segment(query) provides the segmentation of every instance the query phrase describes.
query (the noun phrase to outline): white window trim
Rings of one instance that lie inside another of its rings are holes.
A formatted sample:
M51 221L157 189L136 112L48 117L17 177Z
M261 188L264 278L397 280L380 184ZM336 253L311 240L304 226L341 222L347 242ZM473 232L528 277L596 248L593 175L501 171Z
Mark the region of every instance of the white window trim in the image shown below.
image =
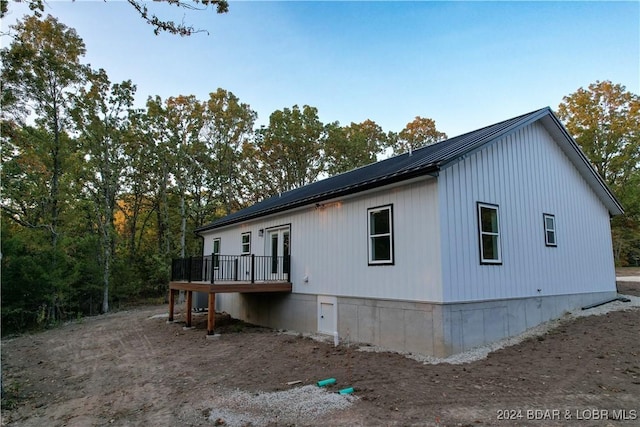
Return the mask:
M555 215L551 214L546 214L546 212L543 216L543 221L545 241L545 245L548 247L557 247L557 235L556 226ZM554 237L554 243L549 242L548 236L548 232L552 232ZM551 219L553 223L553 227L548 229L547 224L547 219Z
M218 261L218 266L215 265L214 258L216 255L220 256L221 244L221 238L215 238L213 239L212 248L212 262L214 269L219 269L219 263ZM216 242L218 242L218 250L216 253L215 250Z
M247 255L251 254L251 232L245 232L241 234L241 255ZM248 242L246 244L244 241L245 236L249 237L248 238ZM244 249L245 245L247 245L248 243L248 249L246 252Z
M367 230L368 240L367 238L368 246L368 261L369 265L393 265L394 263L393 217L393 204L382 206L367 209ZM373 248L372 239L375 237L385 237L389 235L390 243L390 259L386 260L373 260ZM389 232L380 234L371 234L371 213L383 212L381 211L389 211Z
M499 209L499 205L477 202L478 228L480 255L480 264L489 264L498 265L502 264L501 239L501 230ZM496 232L489 232L482 230L482 217L481 212L482 208L490 209L496 212L498 231ZM497 236L497 259L486 259L484 256L484 250L482 237L485 235Z

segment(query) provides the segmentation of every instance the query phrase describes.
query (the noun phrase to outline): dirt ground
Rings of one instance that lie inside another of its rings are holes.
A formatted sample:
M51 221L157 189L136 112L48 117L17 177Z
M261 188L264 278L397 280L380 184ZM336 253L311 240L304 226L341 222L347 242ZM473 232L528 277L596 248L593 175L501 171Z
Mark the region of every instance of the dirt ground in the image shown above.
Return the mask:
M640 277L640 267L626 267L616 269L616 276L620 278L617 282L617 288L619 293L629 295L635 295L640 296L640 285L636 282L628 282L624 280L624 276L631 276Z
M224 425L222 419L208 420L217 398L237 390L254 393L286 390L333 376L339 382L328 391L354 386L356 400L350 407L326 414L319 419L292 424L334 426L346 425L487 426L500 425L545 426L640 426L640 310L636 309L565 321L546 334L489 354L486 359L462 365L428 365L391 352L374 353L357 351L357 346L339 346L263 328L247 326L219 316L219 339L206 339L206 316L195 316L196 329L184 330L181 322L166 324L167 306L152 306L95 317L44 332L2 340L3 426L203 426ZM628 294L640 295L640 284L624 288ZM267 425L282 425L274 418ZM286 385L290 381L302 381L300 385Z

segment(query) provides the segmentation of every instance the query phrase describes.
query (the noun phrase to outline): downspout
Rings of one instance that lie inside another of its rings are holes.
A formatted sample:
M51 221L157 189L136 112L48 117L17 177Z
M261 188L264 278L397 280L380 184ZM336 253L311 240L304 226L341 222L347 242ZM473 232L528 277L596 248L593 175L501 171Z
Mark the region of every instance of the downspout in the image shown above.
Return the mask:
M627 303L631 301L630 299L625 297L621 295L621 296L600 302L598 302L585 306L580 309L585 310L601 306L612 302L619 301L625 303Z
M198 232L194 231L194 234L201 239L200 251L200 255L204 257L204 236L200 235Z

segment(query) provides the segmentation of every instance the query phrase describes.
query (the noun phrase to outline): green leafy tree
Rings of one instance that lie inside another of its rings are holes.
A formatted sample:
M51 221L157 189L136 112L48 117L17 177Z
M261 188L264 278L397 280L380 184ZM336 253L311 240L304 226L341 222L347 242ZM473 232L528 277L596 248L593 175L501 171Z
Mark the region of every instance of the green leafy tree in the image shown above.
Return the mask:
M194 188L198 190L202 189L202 183L206 182L211 161L208 157L207 148L200 137L204 131L206 106L193 95L187 96L180 95L176 97L170 97L163 101L160 97L150 98L147 103L145 123L147 136L153 143L148 157L154 171L151 177L155 191L154 197L156 206L158 229L158 242L162 256L169 258L173 250L173 230L175 223L179 224L177 233L180 256L186 256L188 249L188 229L193 227L189 221L194 212L192 200ZM179 208L177 221L173 221L171 197L175 194ZM203 197L199 192L197 197Z
M327 137L324 149L326 166L329 175L334 175L340 173L375 162L378 156L383 153L385 148L388 144L388 136L383 132L382 128L373 121L367 120L358 124L352 123L348 126L342 127L336 122L326 126Z
M170 192L174 190L169 177L171 163L165 142L155 139L156 131L153 125L154 121L146 110L129 111L129 125L127 131L123 136L125 162L126 166L122 177L122 190L118 198L115 224L119 243L113 279L114 299L124 301L132 296L150 297L165 293L168 280L169 252L165 250L167 243L171 247L170 223L174 222L175 215L171 214L177 207L177 203L173 204Z
M42 20L32 17L27 17L12 27L16 33L9 46L2 50L2 111L2 214L3 233L2 286L2 311L4 324L5 314L15 313L19 320L15 326L20 328L32 325L44 326L58 321L66 315L69 307L69 286L74 277L69 273L74 262L67 252L64 235L70 229L65 225L73 219L69 207L74 202L75 180L73 172L77 167L78 155L77 142L69 136L70 119L69 112L71 99L84 82L84 66L79 62L85 51L84 42L74 31L50 16Z
M60 278L60 271L63 267L61 254L57 254L58 261L53 266L51 262L52 252L46 235L33 228L20 227L15 223L2 222L2 273L1 277L2 317L2 333L17 332L27 327L38 326L46 326L58 320L62 310L58 298L58 290L62 288Z
M169 150L173 165L172 174L175 181L180 203L180 257L186 257L187 219L189 215L188 194L193 179L201 173L200 168L197 162L198 152L202 147L198 140L203 127L204 117L204 105L192 95L182 96L171 97L166 100L164 111L166 115Z
M49 235L51 245L51 238L58 235L58 228L53 229L50 214L52 164L50 151L51 134L41 127L37 126L12 126L10 133L3 133L2 168L2 209L6 219L9 219L24 227L37 229ZM70 177L68 173L59 178L59 186L68 197L71 190L69 181ZM59 137L61 146L69 149L75 146L75 142L70 139L66 133L61 133ZM68 157L65 161L65 168L71 161Z
M100 257L103 270L103 295L102 312L109 312L109 291L116 233L114 224L116 205L122 184L122 177L126 168L124 136L127 131L129 110L131 109L136 88L129 80L115 85L111 83L103 69L89 74L89 90L82 90L76 100L73 115L79 135L79 140L85 160L83 181L85 192L92 202L94 213L100 236L101 250Z
M625 86L607 81L598 81L565 97L558 108L558 116L564 121L567 128L600 175L619 198L625 209L625 215L612 219L612 229L616 264L623 265L636 261L640 256L640 97L626 90Z
M150 219L155 209L152 198L154 187L152 178L155 172L153 159L156 151L155 141L146 132L146 115L144 110L134 110L129 112L129 128L123 139L124 146L125 168L123 175L122 192L117 202L117 206L122 218L121 230L126 242L126 250L129 263L134 263L141 248L144 236L151 225Z
M400 154L421 148L441 141L447 138L446 134L437 130L435 121L433 119L416 116L414 120L408 123L402 131L397 136L397 138L390 138L392 148L395 154Z
M243 171L242 176L242 185L244 193L242 200L245 204L249 205L257 203L280 191L276 183L272 181L273 173L265 165L265 160L266 155L261 150L259 146L259 142L261 138L260 130L257 130L252 140L243 143L241 157Z
M597 81L586 89L582 88L564 98L558 109L558 114L604 180L613 187L623 186L633 171L637 169L640 156L640 97L628 91L624 86L607 81Z
M63 201L63 182L74 156L73 141L65 135L69 126L69 101L83 83L85 67L79 61L85 53L84 43L77 33L49 15L44 21L30 16L13 26L17 33L14 40L8 48L2 50L2 72L3 128L10 128L9 121L21 126L28 116L34 117L38 130L33 138L21 138L11 141L11 152L25 168L24 172L33 177L39 174L38 185L46 189L47 194L34 209L40 209L46 212L34 226L44 226L49 229L52 245L55 251L59 235L59 223ZM14 210L12 217L17 218Z
M260 183L271 194L287 191L315 181L324 169L323 154L325 135L323 123L319 120L317 109L306 105L301 109L295 104L291 109L278 110L271 114L268 126L261 129L257 132L257 165L262 169L264 181Z
M158 246L158 253L167 260L171 253L172 247L169 229L170 221L168 198L171 187L171 176L173 165L168 130L168 119L164 109L164 103L160 97L156 96L147 100L146 111L141 120L144 136L150 150L147 154L152 173L148 177L153 189L152 199L156 216L156 239Z
M194 187L192 191L196 209L196 226L203 225L207 210L211 211L216 200L220 202L224 215L243 207L243 200L246 196L245 190L246 176L243 169L242 148L253 137L253 127L258 114L247 104L243 103L231 92L219 88L216 92L210 93L209 98L205 103L204 124L200 137L201 141L205 144L204 150L200 150L201 157L195 158L202 167L202 172L194 174L192 182Z

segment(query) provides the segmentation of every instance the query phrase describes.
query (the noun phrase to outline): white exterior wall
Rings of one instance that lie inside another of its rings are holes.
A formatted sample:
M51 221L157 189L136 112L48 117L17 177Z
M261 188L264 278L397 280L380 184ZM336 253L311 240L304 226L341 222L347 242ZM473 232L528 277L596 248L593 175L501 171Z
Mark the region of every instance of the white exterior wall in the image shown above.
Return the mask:
M443 263L444 302L461 302L523 297L615 291L615 276L608 211L559 147L540 123L536 122L500 141L485 148L444 170L439 177L439 192ZM502 257L502 265L480 265L479 249L477 201L499 205ZM542 213L555 214L557 247L545 247Z
M294 293L412 301L442 301L440 244L437 199L437 182L433 178L403 186L382 189L368 194L329 203L322 210L311 206L299 210L205 232L204 254L209 255L212 250L213 238L221 237L221 255L235 255L241 253L241 233L251 231L252 254L259 255L266 254L267 228L290 224L291 230L291 279ZM393 215L394 265L368 266L367 208L393 204ZM258 229L265 229L264 236L259 238ZM308 282L303 280L306 275Z

